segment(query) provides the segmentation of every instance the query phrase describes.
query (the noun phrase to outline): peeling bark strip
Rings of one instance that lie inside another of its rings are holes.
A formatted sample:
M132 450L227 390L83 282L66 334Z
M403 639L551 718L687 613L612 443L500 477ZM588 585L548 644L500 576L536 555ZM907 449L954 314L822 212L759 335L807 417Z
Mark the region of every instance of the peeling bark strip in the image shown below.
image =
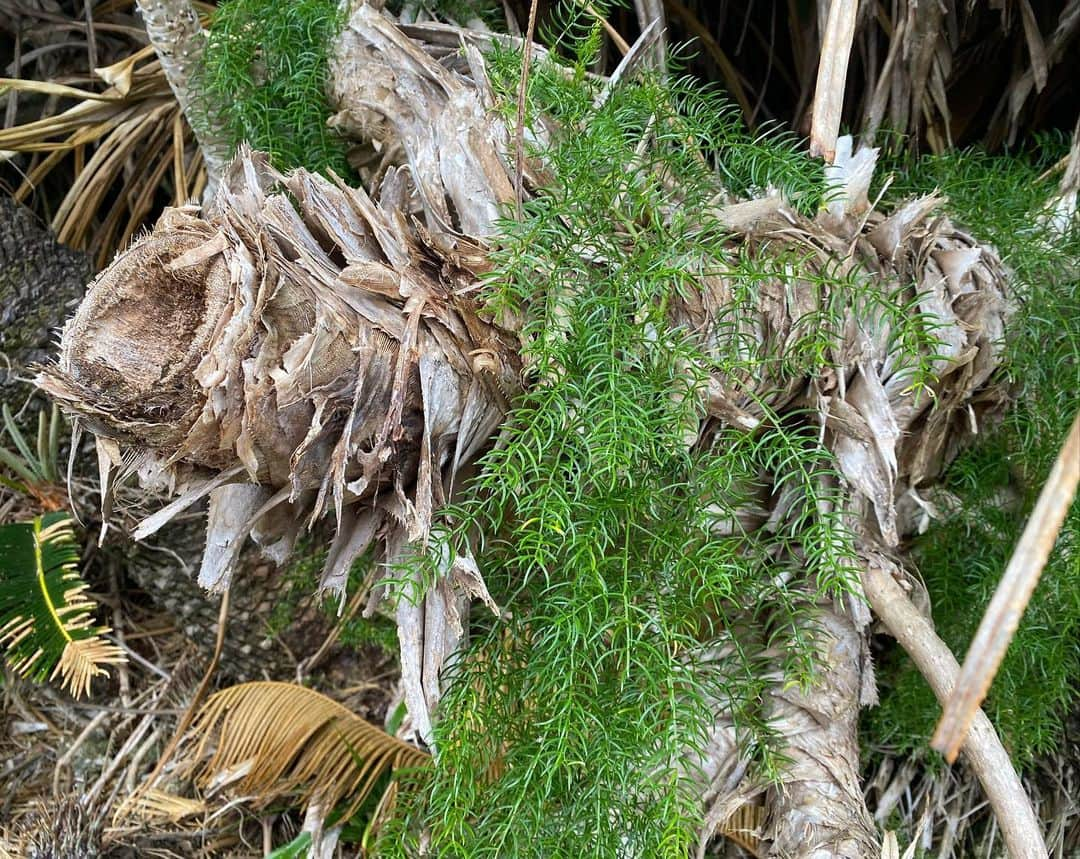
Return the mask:
M306 524L332 512L338 526L320 586L340 590L349 562L373 543L388 563L404 563L423 542L458 470L491 443L522 373L514 320L501 327L480 314L475 300L498 213L514 199L508 131L494 111L482 54L466 33L440 26L400 28L366 4L355 12L334 50L331 81L338 129L386 154L371 194L300 171L282 177L259 154L240 153L211 207L168 210L154 230L102 272L64 334L59 363L40 375L39 384L121 452L117 462L148 452L165 465L188 500L211 490L211 540L200 579L213 589L227 587L238 543L250 533L280 558ZM737 286L720 274L699 277L699 289L669 302L671 326L700 333L705 353L723 354L729 336L766 354L785 354L826 306L842 315L840 338L821 377L790 380L767 368L756 378L713 377L701 392L703 419L687 431L687 442L705 445L721 427L761 433L776 414L817 432L834 457L847 485L843 512L868 546L894 546L911 525L905 512L986 414L999 408L1005 395L991 383L1004 326L1006 276L996 255L950 224L933 196L913 201L887 216L870 210L867 193L876 155L841 139L828 175L837 193L813 220L801 216L779 199L719 201L716 216L731 229L731 243L768 264L750 303L735 306ZM855 714L872 690L860 600L826 608L822 686L803 695L775 691L774 710L789 732L795 766L789 792L769 797L777 855L857 854L873 836L857 784ZM429 741L441 667L464 633L462 615L473 596L492 604L472 558L444 558L440 578L416 604L398 603L404 690L414 727ZM922 313L939 341L919 346L934 370L927 389L917 390L889 343L900 320L854 292L835 295L837 270L878 295ZM720 822L746 771L736 760L710 764L710 822ZM768 510L745 510L739 528L781 528L796 500L783 493ZM526 180L535 187L545 165L526 163ZM733 745L717 741L718 755L738 756ZM720 739L728 714L720 711L715 734ZM223 510L246 509L239 522Z

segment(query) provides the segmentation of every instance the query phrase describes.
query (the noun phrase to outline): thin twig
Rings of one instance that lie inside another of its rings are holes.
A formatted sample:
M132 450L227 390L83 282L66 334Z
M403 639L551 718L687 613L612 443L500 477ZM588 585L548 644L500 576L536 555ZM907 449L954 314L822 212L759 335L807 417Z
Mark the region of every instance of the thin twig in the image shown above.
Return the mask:
M971 644L955 689L946 704L931 745L952 763L987 692L1039 579L1080 482L1080 412L1073 422L1063 446Z
M1070 155L1066 154L1037 177L1036 182L1040 183L1046 180L1055 174L1063 171L1069 162Z
M515 133L515 213L518 220L522 220L524 159L524 129L526 106L526 98L531 56L532 43L534 38L538 5L538 0L532 0L530 7L527 30L523 47L523 58L517 100L517 111Z
M753 109L743 84L745 80L710 31L685 4L677 0L666 0L666 7L673 16L681 21L690 35L696 37L705 51L717 65L731 95L739 106L748 125L752 123Z
M96 38L96 30L93 15L93 5L92 0L84 0L84 13L86 21L88 64L89 71L93 72L98 66L98 54Z
M305 680L315 668L319 666L339 638L344 627L353 620L366 603L376 578L383 571L378 566L373 564L361 586L352 597L344 615L339 618L323 642L313 655L299 662L296 668L297 683L303 685Z
M64 753L56 762L54 766L52 785L54 798L59 799L61 793L59 785L61 770L69 766L80 748L89 736L103 725L110 715L108 711L102 711L90 720L79 734L68 747Z
M963 744L964 753L971 770L979 780L990 803L1012 859L1045 859L1048 855L1033 808L1011 761L990 721L981 710L976 710L973 725ZM943 701L953 692L959 673L959 666L953 654L937 635L929 621L917 610L894 577L895 566L883 558L872 558L863 571L863 585L868 602L873 610L911 658L939 701Z
M121 605L121 598L118 575L115 563L109 563L109 577L113 603L113 634L117 643L123 650L127 650L123 627L124 617ZM121 703L126 707L130 707L132 703L130 678L125 660L117 664L117 670Z

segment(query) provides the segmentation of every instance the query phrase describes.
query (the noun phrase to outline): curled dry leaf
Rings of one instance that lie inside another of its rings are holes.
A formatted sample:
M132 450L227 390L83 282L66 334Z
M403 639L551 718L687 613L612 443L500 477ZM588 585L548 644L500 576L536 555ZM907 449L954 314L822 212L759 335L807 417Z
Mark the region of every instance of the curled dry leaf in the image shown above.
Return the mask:
M192 745L190 763L203 787L229 783L244 793L255 796L259 807L300 793L306 805L318 805L325 813L347 800L346 818L361 805L384 773L430 766L431 757L424 751L387 734L321 693L291 683L253 682L227 688L211 696L197 714L191 729Z

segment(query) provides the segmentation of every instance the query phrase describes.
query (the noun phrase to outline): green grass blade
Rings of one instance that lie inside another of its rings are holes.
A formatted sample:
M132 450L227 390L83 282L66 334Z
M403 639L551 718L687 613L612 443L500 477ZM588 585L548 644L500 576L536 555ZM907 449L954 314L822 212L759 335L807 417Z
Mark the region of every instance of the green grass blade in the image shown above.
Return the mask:
M26 465L33 473L32 482L40 482L43 478L39 469L37 460L24 436L18 426L8 405L4 403L2 407L3 418L6 431L16 446Z
M26 461L5 448L0 447L0 463L28 483L32 483L36 482L35 475L27 466Z

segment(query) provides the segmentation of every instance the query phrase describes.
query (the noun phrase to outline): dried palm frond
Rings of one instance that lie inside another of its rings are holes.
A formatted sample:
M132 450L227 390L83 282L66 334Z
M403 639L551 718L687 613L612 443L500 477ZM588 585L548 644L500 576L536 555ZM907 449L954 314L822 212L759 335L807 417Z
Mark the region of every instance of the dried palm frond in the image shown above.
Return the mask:
M744 804L725 821L717 826L717 833L740 847L755 857L765 857L765 844L761 836L765 822L765 810L763 806L748 804Z
M110 86L101 93L52 83L17 79L0 79L0 91L36 92L78 100L76 104L55 115L0 130L0 149L12 153L35 153L44 157L35 158L13 196L20 202L27 200L51 172L70 159L74 177L51 221L60 242L91 252L98 268L104 265L117 249L126 245L153 210L164 181L169 180L172 202L178 206L197 196L206 182L205 169L191 133L151 47L143 48L114 65L95 71ZM115 196L116 203L105 206Z
M129 798L125 804L125 809L131 816L144 820L163 820L174 824L189 816L207 813L207 805L204 800L181 797L156 788L145 788Z
M254 796L258 807L299 794L305 804L317 804L325 813L347 800L346 819L362 804L383 774L428 767L431 755L384 732L321 693L294 684L275 682L254 682L231 687L214 694L200 710L191 728L194 745L191 759L201 784L207 788L234 783L241 792Z
M70 516L60 512L37 517L31 522L0 526L0 644L6 651L6 659L16 672L39 680L60 676L62 685L77 697L88 693L93 677L108 674L104 666L126 661L122 651L102 638L109 628L95 626L90 612L94 605L85 595L87 587L77 573L78 551Z

